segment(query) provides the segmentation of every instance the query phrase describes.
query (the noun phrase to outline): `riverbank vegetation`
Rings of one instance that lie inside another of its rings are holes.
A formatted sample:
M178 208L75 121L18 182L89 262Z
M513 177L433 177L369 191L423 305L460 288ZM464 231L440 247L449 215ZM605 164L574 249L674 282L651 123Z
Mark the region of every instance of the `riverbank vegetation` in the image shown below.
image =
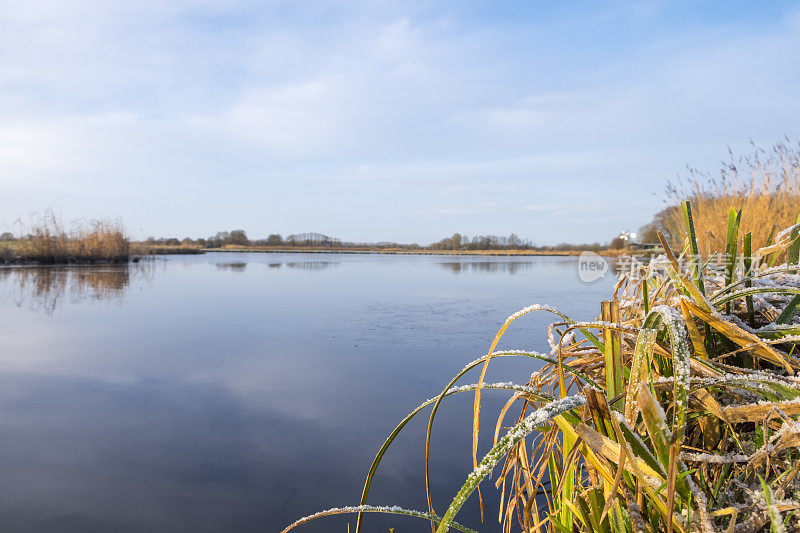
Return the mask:
M375 507L367 503L372 479L387 449L410 419L431 405L426 442L426 458L437 408L451 394L473 393L473 470L448 505L432 501L428 490L428 510L403 512L430 521L434 531L472 531L453 520L467 500L479 506L479 485L494 473L494 487L503 494L499 520L502 531L563 532L790 532L800 529L800 362L796 350L800 337L800 226L794 224L775 232L771 244L755 251L741 211L730 208L725 219L724 261L713 262L701 252L695 220L700 217L688 201L679 207L684 227L679 255L673 254L664 234L658 234L666 252L660 259L630 273L617 284L609 300L601 303L598 320L579 322L547 305L531 305L508 317L491 344L488 354L466 365L437 396L423 403L398 425L380 449L368 473L359 505L326 511L297 521L284 531L329 514L358 513L356 533L361 532L365 512L399 512L398 508ZM548 331L550 353L496 349L505 332L519 320L541 311L555 317ZM494 446L480 457L477 436L482 425L481 398L486 389L504 389L512 394L493 425ZM537 369L524 383L486 383L483 379L492 360L502 357L528 357ZM470 371L480 372L474 384L460 385ZM427 487L433 474L426 466Z
M786 140L766 149L753 146L749 154L738 156L729 151L729 159L724 162L716 176L694 169L670 183L667 189L666 201L669 205L654 216L653 222L640 231L645 242L655 242L655 231L660 228L674 247L679 247L682 239L684 223L679 201L687 198L695 208L695 224L699 249L706 255L725 252L728 209L732 207L741 213L742 232L751 233L753 249L769 245L774 240L776 231L794 223L800 201L800 142L794 143Z
M7 263L22 262L31 262L41 264L85 263L104 262L127 262L130 257L130 243L121 222L98 220L73 224L69 229L49 210L18 238L10 233L4 233L0 238L0 260Z

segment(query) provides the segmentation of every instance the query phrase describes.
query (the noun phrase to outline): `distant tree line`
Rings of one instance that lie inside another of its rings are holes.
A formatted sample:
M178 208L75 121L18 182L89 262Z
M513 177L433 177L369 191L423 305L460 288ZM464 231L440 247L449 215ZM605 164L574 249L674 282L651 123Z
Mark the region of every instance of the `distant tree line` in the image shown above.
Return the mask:
M181 240L177 238L160 238L150 237L145 241L149 244L175 246L183 245L188 246L198 246L206 248L217 248L230 245L237 246L276 246L299 247L339 247L343 245L340 239L331 237L320 233L310 233L292 234L285 238L278 234L270 234L266 239L250 240L244 230L238 229L230 231L220 231L216 235L205 238L192 239L187 237Z
M475 236L471 240L468 236L455 233L451 237L447 237L431 245L430 248L434 250L496 250L519 249L534 249L534 244L530 241L522 239L513 233L508 236L484 235Z
M592 243L579 244L565 243L538 246L530 240L521 238L512 232L509 236L486 235L468 236L456 233L428 246L422 246L416 243L406 244L391 242L366 243L344 242L337 238L314 232L289 235L285 237L274 233L262 239L249 239L244 230L237 229L229 231L221 231L207 238L192 239L188 237L181 240L177 238L148 238L146 242L153 245L184 246L192 246L206 248L218 248L227 246L281 247L292 248L379 249L392 249L415 250L421 249L440 250L529 250L558 252L571 251L598 251L610 248L614 249L624 247L626 243L618 237L611 240L610 244Z
M513 233L507 236L487 235L481 235L470 237L456 233L433 244L429 248L433 250L528 250L561 252L566 251L599 251L610 247L599 243L583 244L562 243L555 245L538 246L530 240L523 239Z

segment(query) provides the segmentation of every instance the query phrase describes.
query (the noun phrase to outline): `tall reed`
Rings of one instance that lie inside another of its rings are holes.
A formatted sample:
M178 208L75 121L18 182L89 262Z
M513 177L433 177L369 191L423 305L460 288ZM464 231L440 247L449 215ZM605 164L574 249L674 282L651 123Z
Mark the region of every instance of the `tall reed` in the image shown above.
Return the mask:
M690 169L687 175L678 178L668 186L667 195L670 205L655 216L654 224L670 237L673 245L679 247L682 240L684 222L679 203L685 199L690 200L695 209L695 225L699 247L704 254L725 252L727 214L730 207L742 212L742 234L750 232L754 249L767 246L775 228L783 228L795 223L800 202L800 143L791 143L787 140L767 149L757 148L754 144L751 154L737 157L729 150L729 160L722 165L718 176L713 176L695 169Z
M58 217L51 211L47 211L16 244L14 252L18 259L45 264L88 262L123 262L128 260L130 255L130 243L121 222L115 222L98 220L76 224L68 231Z

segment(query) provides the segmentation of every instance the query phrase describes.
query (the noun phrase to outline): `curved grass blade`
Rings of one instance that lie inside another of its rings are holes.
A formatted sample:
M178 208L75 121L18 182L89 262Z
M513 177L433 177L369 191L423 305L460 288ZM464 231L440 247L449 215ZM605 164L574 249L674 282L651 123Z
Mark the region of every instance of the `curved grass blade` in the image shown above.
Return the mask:
M444 533L448 530L458 512L465 502L467 498L478 486L483 479L490 473L492 469L508 452L511 448L527 435L543 424L564 413L585 404L586 400L581 396L573 396L555 400L533 412L515 426L488 452L469 476L456 495L442 519L436 533Z
M508 327L517 319L534 311L550 311L570 323L575 323L570 318L551 307L542 305L531 305L509 316L501 327L491 344L488 357L485 359L478 382L479 386L476 390L473 405L473 424L472 445L473 467L477 468L478 464L477 457L477 451L481 404L481 390L480 386L483 382L493 353ZM429 426L426 438L426 489L430 511L433 513L433 509L430 494L430 485L428 472L430 431L435 413L435 406L429 421ZM603 346L599 339L586 329L579 329L583 335L593 343L599 350L603 351Z
M343 514L358 512L360 514L366 512L371 512L402 515L431 520L438 523L441 522L441 518L432 514L419 511L406 509L396 506L389 507L383 506L360 505L351 507L334 508L319 512L300 519L282 530L281 533L286 533L296 527L322 517ZM455 529L464 533L477 533L476 531L456 523L450 525Z
M789 286L784 287L774 286L772 287L752 287L728 293L712 299L713 304L717 307L730 301L743 297L766 293L781 294L789 294L796 295L800 294L800 288Z
M785 359L781 353L763 342L758 336L743 329L733 323L724 319L718 315L708 312L691 302L685 300L684 303L694 315L702 320L711 327L732 341L740 346L745 347L754 354L775 364L782 366L790 375L794 375L794 370L791 364Z
M460 387L456 389L451 388L457 378L450 382L450 386L440 395L424 402L405 417L390 434L379 450L369 469L362 492L360 504L365 505L374 476L381 461L390 446L404 427L423 409L434 402L438 405L445 396L449 396L453 394L475 390L477 384ZM543 395L536 390L529 387L511 384L484 384L484 388L511 390L528 394L540 401L552 401L551 397ZM528 353L511 352L507 353L499 352L494 355L498 357L519 356L533 357ZM483 357L467 365L459 375L459 377L479 364L483 359ZM356 525L356 532L361 531L364 516L360 513Z
M540 360L557 366L560 362L536 352L531 352L519 350L506 351L494 352L478 359L466 365L448 384L436 400L430 415L426 432L425 474L426 480L426 491L429 507L429 512L433 513L432 503L430 493L429 456L433 422L440 403L447 391L462 377L469 371L488 359L496 357L518 356L527 357ZM572 368L567 364L560 365L569 372L577 376L586 383L599 388L598 384L588 376ZM564 315L553 309L546 309L572 323L576 323ZM360 521L357 525L356 533L360 533ZM366 492L362 497L362 503L365 503ZM368 486L364 488L368 491ZM403 427L399 427L398 431Z

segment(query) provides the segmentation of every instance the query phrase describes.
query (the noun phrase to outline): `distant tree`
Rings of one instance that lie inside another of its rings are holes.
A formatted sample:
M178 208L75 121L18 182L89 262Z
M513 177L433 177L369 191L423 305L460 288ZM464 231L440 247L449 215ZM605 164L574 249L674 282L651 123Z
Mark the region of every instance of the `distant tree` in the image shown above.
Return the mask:
M659 241L657 235L659 229L656 223L652 222L641 227L639 231L639 238L641 243L647 244L658 243Z
M180 245L180 241L176 238L168 238L167 240L166 238L165 244L171 246L176 246Z
M189 237L185 237L181 242L181 244L186 246L190 246L194 245L194 241L190 238Z
M310 233L306 233L290 235L285 239L285 243L292 246L317 247L315 246L324 247L337 246L341 245L340 239L330 237L326 235L314 232Z
M610 248L614 250L618 250L624 248L626 244L625 240L618 236L612 240L610 244Z
M461 248L461 235L458 233L454 233L450 240L450 246L452 250L457 250Z
M455 233L452 237L446 238L430 245L430 249L443 250L457 250L461 249L470 250L516 249L530 249L534 248L533 242L522 239L513 233L507 237L506 236L486 235L477 235L471 238Z
M11 233L9 232L5 232L0 235L0 241L13 241L17 240L15 236Z
M279 234L270 234L266 240L266 244L269 246L278 246L282 244L283 244L283 239L281 235Z
M220 231L213 237L214 245L217 246L221 246L229 243L230 239L230 232L224 231Z
M240 245L245 245L250 244L245 231L240 229L230 231L229 238L229 244Z

